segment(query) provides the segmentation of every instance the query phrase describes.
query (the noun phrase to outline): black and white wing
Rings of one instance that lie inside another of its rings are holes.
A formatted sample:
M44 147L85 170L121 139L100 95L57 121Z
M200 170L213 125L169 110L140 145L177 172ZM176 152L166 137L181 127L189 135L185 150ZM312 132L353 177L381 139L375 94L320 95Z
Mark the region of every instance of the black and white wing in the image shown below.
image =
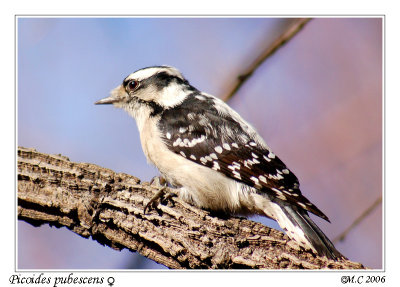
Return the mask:
M199 164L215 170L230 178L256 188L259 192L263 192L297 206L329 221L328 217L300 193L298 179L286 166L264 143L250 126L245 122L232 110L219 100L202 93L193 93L178 106L164 111L158 124L164 141L170 150L179 155ZM196 107L196 112L193 112L193 107Z

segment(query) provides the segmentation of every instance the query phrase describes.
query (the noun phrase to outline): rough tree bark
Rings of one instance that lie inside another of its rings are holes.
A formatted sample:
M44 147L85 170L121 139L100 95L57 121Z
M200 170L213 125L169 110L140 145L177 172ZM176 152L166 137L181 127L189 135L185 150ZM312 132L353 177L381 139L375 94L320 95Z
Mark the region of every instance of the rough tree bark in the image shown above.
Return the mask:
M143 213L144 206L158 189L146 182L142 183L136 177L106 169L93 164L70 162L68 158L60 155L51 155L40 153L35 150L19 147L18 152L18 218L36 226L47 224L58 227L65 227L86 238L90 237L100 243L119 250L125 248L143 255L170 268L219 268L228 269L233 268L304 269L363 269L364 265L346 260L335 262L317 256L310 252L300 248L283 233L247 219L234 217L219 217L208 212L185 203L175 197L161 201L156 208Z

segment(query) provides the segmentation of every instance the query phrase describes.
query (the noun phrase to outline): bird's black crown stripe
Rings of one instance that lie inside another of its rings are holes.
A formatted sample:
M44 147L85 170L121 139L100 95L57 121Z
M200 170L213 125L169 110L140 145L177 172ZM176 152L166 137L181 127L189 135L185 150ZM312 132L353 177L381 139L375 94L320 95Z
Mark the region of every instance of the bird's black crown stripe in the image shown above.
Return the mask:
M189 86L189 82L186 80L174 75L170 75L169 73L165 72L160 72L156 74L143 81L149 83L147 84L152 84L156 86L158 91L159 91L167 87L172 83L175 82L180 85L187 86Z

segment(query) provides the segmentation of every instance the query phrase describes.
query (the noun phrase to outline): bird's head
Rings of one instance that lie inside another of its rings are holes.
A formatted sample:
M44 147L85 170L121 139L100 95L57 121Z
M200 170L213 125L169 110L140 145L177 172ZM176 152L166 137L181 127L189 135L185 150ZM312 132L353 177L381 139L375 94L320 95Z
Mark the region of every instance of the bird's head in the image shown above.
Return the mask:
M137 110L145 108L153 113L173 107L179 104L191 93L195 90L182 75L177 69L169 66L155 66L141 69L131 74L124 79L121 85L112 90L109 97L99 100L94 104L112 104L116 107L125 109L136 118Z

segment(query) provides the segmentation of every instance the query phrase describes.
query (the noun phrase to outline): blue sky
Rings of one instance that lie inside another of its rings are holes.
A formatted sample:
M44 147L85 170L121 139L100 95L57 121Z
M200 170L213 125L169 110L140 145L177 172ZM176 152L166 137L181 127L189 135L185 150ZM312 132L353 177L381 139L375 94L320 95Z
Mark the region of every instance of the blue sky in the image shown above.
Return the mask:
M147 180L157 174L156 169L148 165L142 152L135 122L124 112L109 106L95 106L93 102L107 96L110 90L121 83L124 77L136 70L147 66L167 64L177 67L195 87L206 92L222 97L234 82L236 76L247 67L263 48L269 45L290 23L290 19L266 18L25 18L18 18L17 37L18 145L35 148L41 152L67 155L72 161L93 163ZM247 120L256 127L271 147L299 178L303 193L331 218L332 225L315 219L329 237L333 238L342 231L382 193L382 24L379 18L335 19L313 19L296 37L265 62L229 103ZM127 251L118 252L101 246L92 240L84 239L67 230L45 227L35 228L23 222L18 223L19 268L152 268L156 266ZM382 208L376 210L337 247L351 259L374 268L382 268ZM62 250L55 247L62 239L66 248ZM277 228L277 224L261 219L265 224ZM45 255L38 260L37 252Z

